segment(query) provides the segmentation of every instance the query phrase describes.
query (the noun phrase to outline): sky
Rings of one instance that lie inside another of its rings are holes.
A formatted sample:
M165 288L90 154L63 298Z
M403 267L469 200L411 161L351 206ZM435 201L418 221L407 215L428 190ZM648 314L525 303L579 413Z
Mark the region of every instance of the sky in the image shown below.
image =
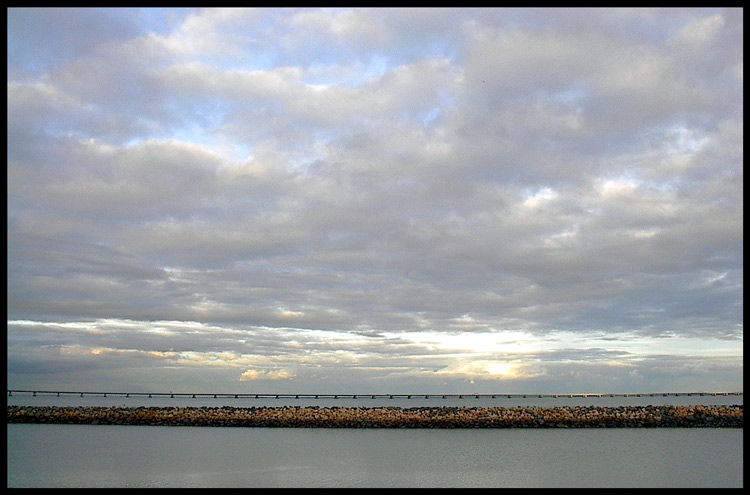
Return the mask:
M743 13L741 9L451 9L429 8L95 9L13 8L7 10L8 127L7 202L7 381L12 389L228 393L623 393L743 391Z

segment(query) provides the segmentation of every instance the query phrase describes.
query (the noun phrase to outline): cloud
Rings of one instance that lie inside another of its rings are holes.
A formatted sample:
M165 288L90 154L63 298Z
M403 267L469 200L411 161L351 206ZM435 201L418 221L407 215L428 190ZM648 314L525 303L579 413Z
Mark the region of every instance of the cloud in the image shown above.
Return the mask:
M531 387L628 386L659 387L667 372L646 366L653 352L639 344L650 341L680 364L723 342L717 361L742 355L742 15L738 9L491 9L10 9L9 14L8 138L8 320L40 323L16 328L9 339L19 369L32 370L46 359L68 363L80 358L82 370L99 362L145 362L188 387L207 368L212 379L236 385L238 373L269 380L281 369L294 375L276 383L357 384L410 383L439 388L472 380L489 388L497 378ZM569 360L557 359L560 333L589 343ZM63 334L44 325L91 323L110 338L91 332ZM196 322L199 327L153 333L159 322ZM741 384L735 360L715 373ZM504 342L518 342L490 353L475 341ZM32 350L23 345L25 334L51 346ZM54 18L74 27L45 32ZM600 347L613 353L589 363ZM112 331L109 322L138 322ZM710 381L714 368L695 365ZM609 345L629 341L627 353Z
M240 375L239 381L275 380L287 380L295 378L295 374L285 370L277 370L261 371L253 369L249 369Z
M725 25L725 21L724 16L720 13L717 13L695 20L683 28L673 37L672 42L693 47L698 47L708 43L717 36Z

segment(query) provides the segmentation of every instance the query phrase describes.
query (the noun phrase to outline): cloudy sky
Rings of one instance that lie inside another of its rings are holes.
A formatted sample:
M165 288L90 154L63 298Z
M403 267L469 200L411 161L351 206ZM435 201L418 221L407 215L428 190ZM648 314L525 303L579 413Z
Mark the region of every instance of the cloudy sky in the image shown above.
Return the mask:
M8 387L116 391L327 393L539 393L741 391L743 386L743 10L369 9L9 9L8 14Z

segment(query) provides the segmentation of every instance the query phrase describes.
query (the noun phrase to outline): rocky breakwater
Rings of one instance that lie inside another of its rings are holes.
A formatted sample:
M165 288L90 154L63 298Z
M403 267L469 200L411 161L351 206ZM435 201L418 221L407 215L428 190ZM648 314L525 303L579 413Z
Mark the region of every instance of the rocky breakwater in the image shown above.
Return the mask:
M251 427L379 428L587 428L714 427L743 428L743 406L698 406L568 407L543 408L537 407L491 408L475 407L432 407L410 408L380 407L368 408L330 407L252 407L248 408L220 407L62 407L7 406L7 423L89 424L112 425Z

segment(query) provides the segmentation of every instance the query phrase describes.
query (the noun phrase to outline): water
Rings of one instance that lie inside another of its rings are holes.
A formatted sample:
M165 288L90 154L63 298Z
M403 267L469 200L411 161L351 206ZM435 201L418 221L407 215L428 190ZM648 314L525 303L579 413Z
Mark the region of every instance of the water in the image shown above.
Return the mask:
M571 397L565 396L555 397L530 395L509 397L498 394L495 398L467 395L460 398L453 396L443 399L438 396L414 396L409 399L402 396L395 396L392 400L387 396L378 396L374 399L366 395L361 395L356 399L344 397L338 399L288 396L254 398L250 397L228 398L199 397L194 398L179 396L172 398L168 396L133 396L129 397L119 396L85 395L81 397L75 394L61 395L39 393L35 396L29 393L15 393L6 399L8 405L66 406L149 407L219 407L223 406L242 407L271 407L294 406L307 407L311 406L328 407L462 407L508 407L531 406L543 407L586 406L592 405L614 407L618 406L675 405L726 405L743 404L743 395L701 395L693 394L665 395L661 394L634 396Z
M742 431L738 429L570 429L442 430L305 429L271 428L212 428L11 424L8 428L8 487L438 487L742 487Z
M503 429L493 430L226 428L8 424L8 487L301 487L695 487L743 487L743 429ZM233 405L243 407L270 405L369 406L391 405L397 407L492 405L502 407L529 405L615 405L666 404L742 404L742 396L603 398L532 398L500 401L489 399L432 399L327 399L207 399L133 398L8 396L8 404L48 405L209 406Z

